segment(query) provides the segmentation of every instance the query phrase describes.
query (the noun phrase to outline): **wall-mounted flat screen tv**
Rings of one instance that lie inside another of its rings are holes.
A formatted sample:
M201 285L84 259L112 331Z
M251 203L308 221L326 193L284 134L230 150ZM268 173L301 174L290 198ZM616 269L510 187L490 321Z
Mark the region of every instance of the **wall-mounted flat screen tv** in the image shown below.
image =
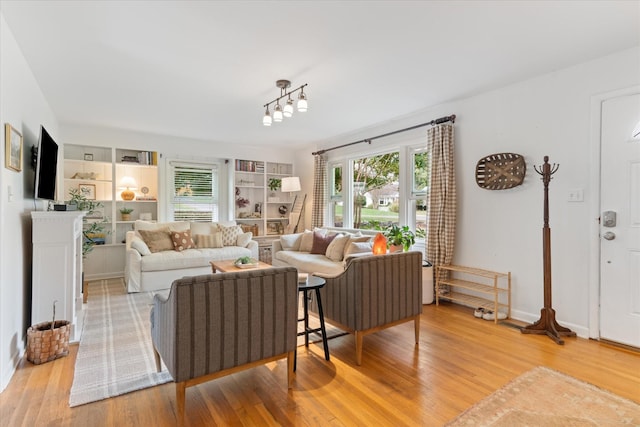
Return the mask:
M36 161L35 182L35 199L55 200L55 196L58 152L58 145L41 124L40 129Z

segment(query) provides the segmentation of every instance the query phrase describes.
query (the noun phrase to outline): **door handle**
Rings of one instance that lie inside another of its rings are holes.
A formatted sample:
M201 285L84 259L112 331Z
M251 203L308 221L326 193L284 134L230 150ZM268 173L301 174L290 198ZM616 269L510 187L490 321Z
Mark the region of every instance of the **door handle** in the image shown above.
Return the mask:
M608 231L603 234L603 238L607 240L614 240L616 236L614 232Z

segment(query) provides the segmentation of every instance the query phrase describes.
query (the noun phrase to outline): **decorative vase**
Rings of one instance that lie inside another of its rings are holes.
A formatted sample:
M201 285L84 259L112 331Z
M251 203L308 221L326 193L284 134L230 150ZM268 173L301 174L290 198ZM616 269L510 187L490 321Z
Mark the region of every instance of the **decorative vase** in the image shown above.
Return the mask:
M389 247L389 251L390 253L399 252L403 252L403 246L401 245L390 245Z

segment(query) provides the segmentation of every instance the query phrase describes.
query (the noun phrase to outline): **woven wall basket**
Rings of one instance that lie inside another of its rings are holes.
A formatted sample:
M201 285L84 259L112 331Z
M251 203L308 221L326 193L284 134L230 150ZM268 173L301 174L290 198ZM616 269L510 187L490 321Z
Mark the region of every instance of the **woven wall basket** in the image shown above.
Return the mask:
M490 190L498 190L509 189L521 185L524 179L526 171L526 164L522 155L511 153L499 153L486 156L479 160L476 166L476 183L482 188Z
M37 365L43 363L68 355L69 351L69 340L71 325L69 321L60 320L55 322L53 330L51 327L52 322L43 322L29 327L27 331L27 360Z

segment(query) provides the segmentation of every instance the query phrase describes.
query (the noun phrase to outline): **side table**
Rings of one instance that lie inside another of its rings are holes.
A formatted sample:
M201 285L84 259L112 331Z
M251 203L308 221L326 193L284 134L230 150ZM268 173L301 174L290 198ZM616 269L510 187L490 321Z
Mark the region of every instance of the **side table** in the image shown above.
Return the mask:
M298 336L305 335L305 347L309 347L309 333L315 333L321 336L323 343L325 358L328 362L330 359L327 338L320 292L320 289L326 284L326 280L320 277L309 275L305 279L304 275L300 275L298 286L298 291L303 293L303 317L298 319L298 321L304 321L304 331L298 333ZM309 328L308 305L309 292L315 290L318 307L318 312L320 324L319 328ZM297 355L294 359L294 372L296 369Z

